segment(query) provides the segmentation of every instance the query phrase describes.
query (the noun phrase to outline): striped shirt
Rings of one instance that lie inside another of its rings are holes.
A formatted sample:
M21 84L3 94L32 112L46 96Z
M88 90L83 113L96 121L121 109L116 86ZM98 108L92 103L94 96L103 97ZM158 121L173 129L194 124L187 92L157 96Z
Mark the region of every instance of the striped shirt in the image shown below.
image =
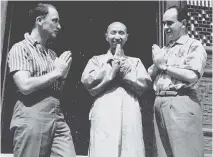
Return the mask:
M29 33L25 33L24 36L25 39L13 45L8 55L8 61L9 71L10 73L18 71L29 71L32 78L33 77L38 77L46 74L54 70L54 60L55 60L57 56L55 52L50 49L45 49L41 44L34 40L30 37ZM54 90L55 91L60 91L61 86L61 82L58 80L52 83L47 87Z

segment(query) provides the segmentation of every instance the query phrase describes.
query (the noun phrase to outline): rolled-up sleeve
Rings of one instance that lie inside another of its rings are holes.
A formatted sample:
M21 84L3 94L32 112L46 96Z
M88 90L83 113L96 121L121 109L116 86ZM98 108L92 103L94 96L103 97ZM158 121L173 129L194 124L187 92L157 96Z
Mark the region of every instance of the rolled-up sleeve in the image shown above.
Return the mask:
M124 84L127 88L128 89L132 91L130 92L134 92L137 96L141 96L144 91L150 87L151 87L152 83L151 79L142 63L140 59L137 59L136 62L136 64L133 63L131 66L131 70L129 70L127 74L123 77Z
M156 65L152 64L148 69L148 73L153 80L155 79L158 73L158 69L157 69Z
M83 72L81 79L81 81L85 87L89 92L92 96L94 96L101 93L112 80L113 80L112 75L112 69L111 65L106 62L107 63L99 63L99 61L97 57L95 56L89 60Z
M183 68L195 71L198 75L198 77L201 77L203 75L205 64L206 66L207 55L205 50L201 43L198 41L194 41L196 42L193 42L189 50L189 52L187 56L186 55L185 63L183 67Z
M21 71L29 71L31 74L33 70L32 71L32 66L30 57L29 53L23 45L15 44L11 49L8 54L8 62L9 70L10 74L12 72L23 70Z

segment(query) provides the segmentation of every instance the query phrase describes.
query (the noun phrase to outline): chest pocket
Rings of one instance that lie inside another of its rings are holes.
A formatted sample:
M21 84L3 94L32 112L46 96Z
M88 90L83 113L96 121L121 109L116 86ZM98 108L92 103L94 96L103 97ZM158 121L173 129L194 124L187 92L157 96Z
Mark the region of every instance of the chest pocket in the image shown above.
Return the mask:
M183 58L184 52L183 50L180 54L180 51L183 46L184 45L178 45L174 46L173 48L171 48L169 53L168 56L167 64L175 67L179 67L183 62Z
M180 67L184 65L186 61L186 58L189 52L189 50L192 44L195 40L193 39L189 39L187 42L182 45L178 45L177 49L174 47L176 50L173 51L175 52L170 54L173 56L170 56L168 61L168 65L171 65L176 67Z

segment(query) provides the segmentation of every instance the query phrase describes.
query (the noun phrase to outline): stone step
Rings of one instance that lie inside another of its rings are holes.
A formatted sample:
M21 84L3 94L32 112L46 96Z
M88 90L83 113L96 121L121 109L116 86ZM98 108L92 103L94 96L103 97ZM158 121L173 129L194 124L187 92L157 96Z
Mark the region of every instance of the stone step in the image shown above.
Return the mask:
M13 157L13 154L0 154L0 157ZM75 157L88 157L86 156L78 155Z

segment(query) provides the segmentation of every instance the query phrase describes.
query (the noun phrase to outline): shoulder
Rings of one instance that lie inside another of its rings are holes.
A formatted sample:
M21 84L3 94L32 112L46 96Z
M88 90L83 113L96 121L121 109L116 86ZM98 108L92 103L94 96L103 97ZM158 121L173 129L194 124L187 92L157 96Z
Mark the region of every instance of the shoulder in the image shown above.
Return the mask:
M24 40L23 40L21 41L20 41L14 44L11 48L11 50L15 48L26 48L26 44Z
M106 54L102 54L100 55L96 55L91 58L92 60L92 58L95 59L102 59L106 57Z
M138 66L143 66L143 64L140 58L134 57L127 57L127 58L133 66L137 67Z
M28 61L30 61L32 59L32 55L29 49L25 43L24 40L19 42L18 42L14 44L8 53L7 60L8 63L12 65L15 65L16 62L17 64L16 66L20 64L20 65L25 62Z
M138 63L136 62L141 62L140 58L127 56L127 60L128 59L133 62Z
M93 64L98 66L102 66L104 63L108 62L109 58L107 55L108 54L103 54L101 55L96 55L90 58L88 62L88 63Z
M189 53L198 56L196 57L201 57L202 56L206 58L207 56L206 50L205 49L201 42L199 40L190 38L191 42L192 42L190 46Z
M189 42L191 43L191 47L199 47L197 46L204 48L204 47L200 41L196 39L192 38L189 38Z
M103 55L96 55L94 56L89 60L96 61L100 62L106 59L106 54L101 54Z
M23 40L21 41L20 41L14 44L11 48L8 54L9 55L13 54L20 55L18 54L22 55L20 54L26 54L24 53L28 54L28 50L27 52L28 49L26 44L24 40Z
M198 50L201 51L206 52L204 47L200 41L199 40L190 38L190 39L192 43L190 47L191 50L194 51Z

